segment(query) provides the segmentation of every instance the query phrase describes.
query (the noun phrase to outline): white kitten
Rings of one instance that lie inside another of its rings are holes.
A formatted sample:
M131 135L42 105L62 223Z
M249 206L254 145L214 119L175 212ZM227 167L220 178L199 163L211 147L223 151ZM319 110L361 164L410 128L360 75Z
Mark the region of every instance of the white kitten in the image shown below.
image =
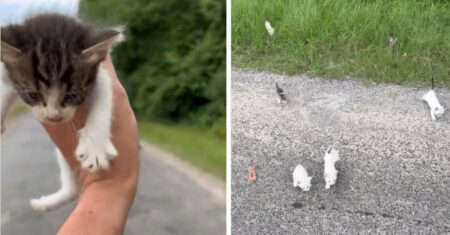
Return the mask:
M330 186L335 184L337 177L338 170L336 170L335 166L335 162L339 160L340 160L338 151L331 147L328 147L324 157L324 177L326 184L325 188L329 190Z
M309 191L309 190L311 186L311 181L312 177L308 176L306 169L300 164L298 165L297 165L293 172L293 186L295 187L299 187L304 191Z
M275 29L272 27L270 22L266 21L265 22L265 26L267 31L270 36L273 36L274 34Z
M440 104L438 99L437 98L434 90L432 89L422 96L422 100L427 102L430 108L430 111L431 119L434 121L438 120L436 119L442 117L444 113L444 107Z
M39 199L33 199L29 201L33 209L37 211L46 211L55 209L60 206L65 204L65 203L69 202L75 198L78 192L78 187L76 183L75 177L71 170L70 166L68 165L59 149L56 149L56 153L58 165L60 169L60 176L61 188L57 192L50 195L40 197Z

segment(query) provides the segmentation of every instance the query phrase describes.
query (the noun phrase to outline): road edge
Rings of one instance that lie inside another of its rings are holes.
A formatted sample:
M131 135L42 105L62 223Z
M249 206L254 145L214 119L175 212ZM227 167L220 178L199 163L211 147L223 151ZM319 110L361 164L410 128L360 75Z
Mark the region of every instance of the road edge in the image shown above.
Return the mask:
M171 153L156 146L148 142L140 140L140 143L142 147L141 151L145 151L149 153L149 156L144 157L151 157L161 161L167 164L183 173L190 179L196 183L204 189L209 192L214 196L217 201L221 203L226 201L226 185L223 181L212 175L207 173L188 163L180 159Z

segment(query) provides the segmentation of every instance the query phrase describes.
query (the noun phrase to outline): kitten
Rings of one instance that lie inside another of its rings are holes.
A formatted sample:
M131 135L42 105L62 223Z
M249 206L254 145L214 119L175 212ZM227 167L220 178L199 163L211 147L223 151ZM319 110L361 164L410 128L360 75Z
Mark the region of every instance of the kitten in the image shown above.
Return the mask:
M297 165L293 172L293 186L295 187L299 187L304 191L309 191L311 186L311 181L312 177L308 176L308 174L305 168L300 164L298 165Z
M273 36L274 34L275 28L272 27L269 21L265 21L265 26L267 31L270 36Z
M440 104L438 99L434 90L435 86L434 85L434 78L432 78L432 89L425 94L423 95L421 99L426 102L427 102L430 108L430 113L432 121L436 121L438 117L439 118L443 116L445 111L443 106Z
M388 38L388 42L389 48L393 48L395 45L397 41L397 38L395 37L389 36Z
M277 97L278 102L279 104L283 103L287 103L287 101L285 95L285 91L284 93L283 89L280 88L277 83L275 83L276 87L276 91L278 96Z
M1 28L1 63L0 67L1 95L1 124L3 133L6 114L14 102L19 98L29 106L34 116L41 122L59 123L72 121L78 106L87 105L89 112L85 126L79 131L78 144L75 151L75 155L80 162L82 169L96 171L109 168L109 161L116 156L117 152L110 139L111 135L112 95L112 81L107 71L102 67L102 63L107 57L112 47L123 39L122 29L116 28L101 31L97 31L73 18L57 14L42 14L27 19L24 23L11 25ZM57 193L52 196L41 200L41 206L32 205L36 208L53 208L55 201L65 201L70 193ZM64 166L64 159L60 160L60 156L58 152L58 161L61 168L61 179L71 178L70 168ZM65 180L60 191L74 188L64 183L71 184L75 180Z
M338 170L336 170L335 166L335 162L340 160L339 153L339 152L330 146L326 151L324 158L324 177L326 185L325 188L329 190L330 186L335 184L337 177Z

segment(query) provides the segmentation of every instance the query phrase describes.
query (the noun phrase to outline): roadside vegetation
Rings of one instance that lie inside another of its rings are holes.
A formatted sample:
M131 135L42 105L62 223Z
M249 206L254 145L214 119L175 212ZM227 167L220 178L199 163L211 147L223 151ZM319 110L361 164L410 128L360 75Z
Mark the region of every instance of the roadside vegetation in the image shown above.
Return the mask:
M155 0L151 1L141 0L81 0L80 17L92 23L109 26L120 24L126 24L126 40L113 50L113 60L120 79L127 91L132 106L139 120L139 132L143 138L172 152L181 158L225 180L226 155L226 50L225 1L207 0Z
M161 147L173 153L182 159L202 169L215 175L219 178L225 181L226 179L226 145L224 145L224 139L211 131L210 129L202 126L196 126L180 123L169 124L167 123L160 123L145 121L139 121L139 128L140 134L143 139Z
M433 76L438 86L450 88L450 2L445 0L320 0L232 0L232 37L233 67L250 68L278 73L303 74L341 79L348 76L376 83L383 82L416 86L429 86ZM275 29L274 36L269 36L264 26L266 20L270 22Z

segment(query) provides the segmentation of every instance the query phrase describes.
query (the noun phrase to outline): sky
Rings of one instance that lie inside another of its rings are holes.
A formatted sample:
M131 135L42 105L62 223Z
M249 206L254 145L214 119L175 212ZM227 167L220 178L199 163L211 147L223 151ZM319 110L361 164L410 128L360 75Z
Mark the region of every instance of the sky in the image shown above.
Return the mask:
M0 24L1 26L12 23L19 23L24 20L28 16L33 15L38 13L49 12L56 12L64 14L75 15L77 14L79 4L79 0L0 0Z

